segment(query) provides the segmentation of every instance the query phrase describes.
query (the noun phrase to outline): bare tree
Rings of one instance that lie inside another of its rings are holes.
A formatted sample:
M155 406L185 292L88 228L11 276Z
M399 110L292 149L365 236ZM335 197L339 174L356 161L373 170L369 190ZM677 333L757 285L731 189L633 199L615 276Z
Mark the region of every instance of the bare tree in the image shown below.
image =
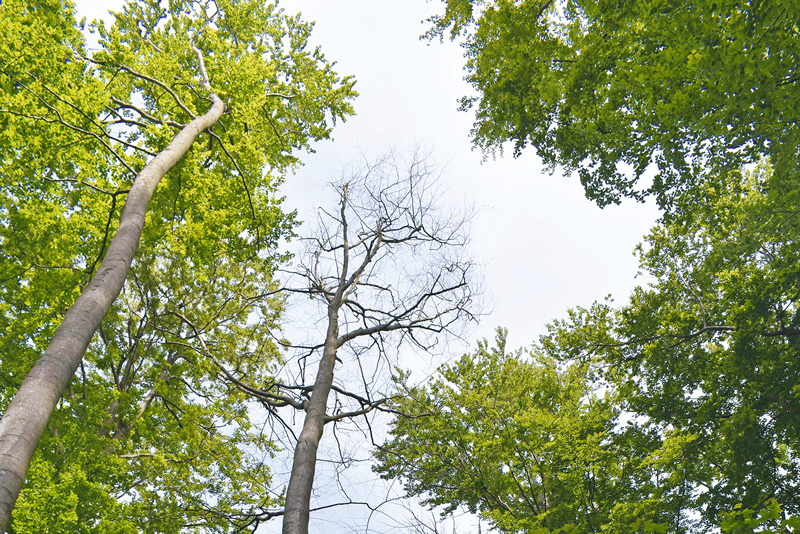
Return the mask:
M326 425L361 417L370 425L369 415L376 411L393 412L389 406L391 377L386 376L399 347L415 348L421 352L430 352L443 336L452 336L471 319L480 304L474 279L475 265L465 254L467 217L443 212L437 205L437 176L427 158L415 153L406 162L396 153L390 153L375 162L367 163L332 185L339 199L336 212L319 208L318 226L312 236L303 239L306 246L298 261L284 270L284 287L269 293L300 297L288 300L289 314L308 311L309 298L319 314L320 341L301 345L280 341L287 348L298 350L299 374L260 384L243 369L228 369L205 342L201 331L182 314L175 312L189 327L186 340L197 352L210 358L218 368L220 377L259 401L293 437L294 431L277 410L287 406L306 413L302 428L296 442L284 509L256 513L242 528L255 528L259 523L282 515L284 534L307 534L311 508L310 503L319 445ZM336 506L365 505L376 511L367 502L347 501L314 508L321 511ZM308 384L306 371L312 361L318 365L313 381ZM303 319L307 325L315 321L311 313ZM347 379L335 380L337 373Z
M415 152L406 163L394 152L374 163L366 165L335 185L339 205L336 213L320 209L317 232L306 240L306 253L289 274L289 283L299 283L286 290L308 296L322 305L326 333L321 343L305 346L304 360L321 351L316 375L312 384L299 386L304 396L302 407L306 415L296 446L286 498L283 525L283 534L304 534L308 532L310 501L319 445L326 424L384 409L388 398L376 395L362 366L362 358L370 352L386 358L387 350L408 342L424 350L432 349L441 335L472 318L477 296L472 278L476 266L463 254L466 243L465 217L446 214L437 208L436 176L428 160ZM337 366L356 366L363 383L364 394L336 386L334 379ZM337 394L337 404L330 410L329 401L331 390ZM349 349L347 358L338 354L344 347Z

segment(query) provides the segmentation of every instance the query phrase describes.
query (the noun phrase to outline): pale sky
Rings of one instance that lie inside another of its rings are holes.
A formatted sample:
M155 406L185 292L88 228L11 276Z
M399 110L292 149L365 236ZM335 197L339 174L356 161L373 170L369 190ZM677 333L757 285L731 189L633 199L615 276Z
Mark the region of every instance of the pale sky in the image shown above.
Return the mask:
M419 36L427 27L422 21L442 7L442 3L417 0L287 0L280 3L288 12L301 12L305 20L317 21L311 40L321 46L328 59L337 61L338 73L355 75L360 96L355 103L356 115L333 131L334 140L315 144L316 153L303 157L305 164L295 175L287 177L284 189L287 209L298 208L302 218L309 219L328 181L339 176L343 166L363 154L375 157L390 148L410 149L417 145L433 150L435 159L444 167L449 199L455 206L474 205L478 213L472 225L473 253L486 267L485 289L492 305L471 338L492 337L496 326L509 328L509 347L526 345L536 339L547 322L564 315L569 306L588 305L610 293L622 303L634 285L637 266L632 250L658 217L654 207L629 201L600 210L586 198L577 178L545 173L531 149L515 160L510 154L482 163L482 153L472 150L469 135L473 115L457 111L457 99L471 92L463 78L461 50L457 44L420 41ZM97 17L122 4L118 0L102 2L77 0L78 16Z
M422 21L442 7L442 3L419 0L289 0L281 3L289 11L303 13L305 19L317 21L313 38L338 65L339 72L355 75L360 96L355 103L357 115L334 131L334 141L317 144L317 151L284 187L288 205L308 214L315 200L308 192L318 190L327 180L337 177L343 164L359 156L361 151L374 156L391 147L402 149L420 145L434 150L435 159L444 165L450 200L455 205L474 205L478 213L472 226L473 253L485 266L485 288L493 306L471 337L492 337L496 326L509 328L509 347L529 344L539 336L547 322L564 315L569 306L588 305L610 293L624 302L633 287L637 266L632 250L658 217L654 207L630 202L600 210L586 198L577 178L544 173L536 155L530 150L517 160L509 155L482 163L482 153L472 150L469 135L473 115L457 111L457 99L471 91L463 77L461 48L457 44L419 41L419 35L427 28Z
M636 283L637 263L631 251L653 224L658 214L653 206L627 202L601 210L586 199L577 178L543 173L537 157L530 149L518 160L509 155L482 163L483 154L472 150L469 135L473 115L457 111L457 99L471 91L463 78L461 48L451 42L429 44L418 39L427 27L421 21L442 8L443 3L418 0L287 0L280 3L288 12L302 12L304 19L316 21L312 42L321 46L327 58L336 61L339 74L354 74L360 96L355 102L356 116L334 130L334 140L316 144L316 154L303 157L305 165L285 181L286 209L298 209L302 219L310 219L327 182L338 177L344 165L362 155L377 156L389 148L410 149L417 145L433 150L434 157L444 168L448 201L455 206L474 205L477 213L472 225L472 251L485 268L485 285L491 311L470 334L469 345L474 348L477 338L492 337L497 325L509 328L509 347L528 345L542 333L547 322L564 316L567 308L577 305L587 306L611 293L619 304L624 303ZM79 15L91 19L119 6L121 2L94 3L86 0L76 0ZM326 533L350 531L333 527L318 517ZM262 532L280 530L272 526Z

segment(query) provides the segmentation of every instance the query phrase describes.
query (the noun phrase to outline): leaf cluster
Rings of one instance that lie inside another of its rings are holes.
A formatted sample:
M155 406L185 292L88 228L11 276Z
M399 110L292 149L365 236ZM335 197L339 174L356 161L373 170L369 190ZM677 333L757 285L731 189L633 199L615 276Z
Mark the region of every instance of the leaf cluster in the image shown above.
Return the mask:
M693 504L711 524L737 504L759 511L774 497L788 514L797 514L798 468L798 390L797 386L798 298L796 203L791 196L775 195L769 188L771 167L764 164L750 173L731 173L726 184L708 195L715 200L695 209L692 216L665 223L653 231L641 251L642 267L655 279L650 287L641 287L633 293L630 303L615 312L616 343L607 344L602 350L611 366L609 374L625 394L629 408L644 415L663 428L680 428L698 437L689 448L694 462L687 479L696 490Z
M653 498L663 490L657 478L673 459L656 462L647 455L653 438L632 425L622 425L620 410L611 397L595 389L589 364L581 363L565 365L540 348L505 352L505 331L499 330L494 348L483 340L474 354L466 354L454 364L440 368L439 377L421 386L405 387L395 407L401 414L392 422L391 439L376 451L380 476L401 478L408 495L421 496L429 506L440 506L445 515L462 506L485 517L500 532L649 532L643 525L662 525L674 520L674 508ZM642 519L636 526L632 517Z
M510 142L516 155L530 144L547 165L578 173L588 196L602 206L629 197L641 199L654 194L661 208L672 208L674 200L699 183L717 180L721 174L769 156L775 166L778 180L796 182L798 134L795 126L800 104L797 88L800 6L792 0L764 2L641 0L631 2L528 0L446 0L445 13L431 18L432 26L426 37L464 38L467 77L478 95L462 99L462 109L475 109L476 121L472 133L475 144L490 153ZM658 168L652 183L645 172L654 165Z

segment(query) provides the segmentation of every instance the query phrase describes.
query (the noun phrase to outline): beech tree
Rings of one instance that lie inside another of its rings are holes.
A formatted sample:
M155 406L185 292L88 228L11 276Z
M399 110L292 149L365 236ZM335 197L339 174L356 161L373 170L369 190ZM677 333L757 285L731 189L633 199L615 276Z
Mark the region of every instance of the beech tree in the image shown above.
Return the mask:
M655 196L662 208L672 208L673 198L698 183L769 157L775 167L775 185L797 183L800 139L794 125L800 109L799 74L798 70L800 6L792 1L755 2L670 0L622 2L528 0L446 0L444 13L434 16L428 37L464 37L467 78L478 94L462 99L462 109L476 109L476 121L472 133L476 145L490 152L509 142L517 154L530 144L546 164L579 174L587 195L602 206L629 197ZM646 185L638 182L651 164L657 167L655 179Z
M501 532L636 532L644 525L644 532L663 532L681 518L680 504L667 476L674 457L661 462L649 456L660 442L633 425L622 424L623 412L614 396L599 393L594 362L575 360L566 363L540 346L512 351L506 349L506 330L498 329L494 346L482 340L475 351L440 369L436 376L420 386L403 385L392 406L401 414L392 421L390 439L377 448L377 470L382 477L402 480L407 495L417 497L446 516L462 507L488 521L491 528Z
M800 370L797 356L800 319L797 312L798 284L797 209L795 196L774 196L767 186L773 179L769 165L763 165L750 172L734 173L716 188L706 190L707 201L680 220L671 221L653 229L641 251L642 268L652 276L652 285L638 288L625 306L596 314L588 323L596 324L595 330L607 329L607 340L594 339L596 353L609 363L608 375L625 394L625 401L630 410L647 415L654 428L671 429L683 455L691 460L680 477L686 488L686 506L698 511L706 528L713 529L736 507L763 512L778 503L787 518L800 512L800 427L797 377Z
M642 271L650 279L618 307L605 302L571 310L567 318L553 323L532 349L521 354L506 353L500 336L497 349L484 344L419 388L408 388L394 406L414 419L396 417L391 439L378 453L382 475L403 478L408 494L422 496L432 505L462 505L480 513L502 531L576 528L578 532L610 528L616 532L792 532L800 526L800 429L798 391L800 319L798 312L798 221L793 197L774 197L764 185L771 182L770 165L764 164L750 172L733 174L704 190L709 201L654 228L639 251ZM591 390L603 387L606 398L597 398Z
M478 95L461 100L463 109L475 108L474 143L490 153L510 142L517 154L530 145L547 164L578 173L589 197L601 205L653 195L666 213L642 249L642 268L655 279L652 286L638 287L629 303L617 309L606 305L576 311L557 327L563 358L595 358L608 366L607 381L619 390L622 406L645 420L648 429L664 440L660 450L683 462L669 474L687 512L671 529L697 531L795 528L797 477L795 348L797 256L794 244L798 198L798 141L796 123L799 106L797 66L800 11L796 2L586 2L447 0L444 13L433 17L429 37L464 37L468 77ZM650 167L656 167L652 182L642 179Z
M129 285L130 303L117 309L100 341L107 346L83 366L83 387L88 378L114 380L116 393L103 399L106 422L99 436L130 435L131 426L161 398L165 411L171 411L163 384L181 378L170 372L184 357L178 351L135 352L138 343L165 325L149 319L164 312L157 299L169 295L162 269L182 264L209 274L195 281L207 292L205 304L194 303L200 315L210 313L208 306L230 290L249 308L268 287L275 262L264 258L293 225L291 216L282 213L273 192L283 173L297 162L296 150L329 135L331 124L351 113L352 80L339 78L319 50L305 50L311 26L262 2L128 2L110 27L98 24L100 51L87 52L70 3L11 1L0 5L0 159L4 168L0 209L2 241L4 410L0 426L0 530L6 529L32 455L50 417L125 282L141 239L154 247L138 275L161 278L142 293ZM123 337L134 343L126 354L115 353L113 336L126 307L142 321ZM205 325L235 345L225 319ZM137 377L148 377L126 400L124 384ZM268 317L275 318L276 301L261 300ZM159 488L146 485L131 490L159 496ZM262 265L236 272L236 263L258 261ZM60 402L74 408L80 404L71 393ZM136 458L160 454L153 443ZM191 379L182 399L192 399ZM236 294L236 283L245 283L247 290ZM192 275L183 269L184 283Z
M270 302L261 295L270 285L272 266L226 265L225 259L198 267L187 267L180 252L168 257L164 250L154 250L144 241L126 284L87 351L84 361L57 407L34 456L28 476L13 513L12 528L16 534L83 532L246 532L265 519L260 514L278 505L276 483L272 482L272 458L277 446L267 438L251 413L254 403L216 377L216 364L189 348L184 340L188 330L183 318L200 325L199 330L210 345L219 349L227 366L270 377L280 356L271 338L281 307L279 301ZM24 362L3 361L3 372L8 374ZM253 313L265 314L256 325L247 318Z
M770 165L764 163L750 172L735 172L702 189L707 201L655 227L639 250L642 270L651 282L635 289L629 301L618 307L602 304L573 312L569 320L557 323L552 340L563 358L594 359L604 368L603 376L619 394L619 403L662 440L661 450L682 461L669 475L686 511L679 527L695 532L772 530L797 528L800 451L797 410L798 270L796 197L773 195Z

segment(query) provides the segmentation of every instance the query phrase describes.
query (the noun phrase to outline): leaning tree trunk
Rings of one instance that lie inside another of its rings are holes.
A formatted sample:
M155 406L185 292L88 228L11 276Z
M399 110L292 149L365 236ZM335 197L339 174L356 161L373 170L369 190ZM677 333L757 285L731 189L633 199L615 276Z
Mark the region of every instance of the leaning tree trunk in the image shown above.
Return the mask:
M338 317L337 308L334 302L329 309L328 314L329 324L323 351L323 355L319 365L318 371L306 410L306 415L294 454L293 465L286 494L282 533L287 534L308 534L310 507L310 500L317 458L317 452L326 421L326 407L333 380L338 338ZM337 294L336 301L341 297Z
M121 290L138 246L144 224L147 205L161 179L186 153L200 134L219 120L225 111L225 103L212 93L212 106L206 114L191 121L175 137L169 145L147 164L134 180L123 209L119 225L99 270L66 314L48 347L24 380L14 398L0 421L0 533L5 531L9 524L12 510L19 494L32 456L53 410L79 365L95 332Z

